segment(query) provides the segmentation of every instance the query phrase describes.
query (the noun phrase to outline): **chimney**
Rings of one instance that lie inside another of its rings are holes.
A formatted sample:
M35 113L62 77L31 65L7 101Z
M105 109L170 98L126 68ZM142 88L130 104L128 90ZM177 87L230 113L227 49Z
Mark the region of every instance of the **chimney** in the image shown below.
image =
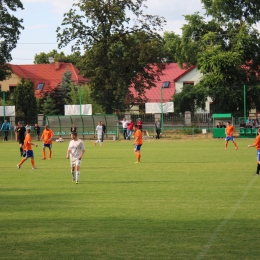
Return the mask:
M60 69L61 63L59 61L55 61L55 70L59 70Z

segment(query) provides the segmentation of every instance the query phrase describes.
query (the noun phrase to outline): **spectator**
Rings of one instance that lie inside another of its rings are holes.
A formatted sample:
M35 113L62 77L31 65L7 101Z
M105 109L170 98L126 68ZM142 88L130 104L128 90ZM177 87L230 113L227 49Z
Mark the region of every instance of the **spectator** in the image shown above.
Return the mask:
M106 128L105 124L101 121L102 129L103 130L102 133L102 137L101 141L103 144L104 138L104 136L106 132Z
M155 124L156 138L156 139L160 139L161 127L161 122L159 118L157 118Z
M28 123L25 127L27 131L28 129L31 130L31 127Z
M75 124L72 124L71 128L71 132L76 132L76 128Z
M130 121L126 120L126 117L125 119L124 117L122 121L117 121L122 124L123 130L123 136L126 141L127 137L127 127L129 122Z
M35 124L34 128L35 132L35 134L37 138L38 142L40 139L40 126L39 128L38 124Z
M127 138L129 141L132 134L134 125L134 124L132 120L130 118L129 123L127 127Z
M143 122L142 122L141 118L138 118L136 125L138 129L142 131L143 126Z
M2 131L4 131L4 137L3 141L8 141L8 135L10 130L11 130L9 122L6 120L5 121L2 125L1 130Z
M246 126L245 122L243 120L240 124L240 128L245 128Z

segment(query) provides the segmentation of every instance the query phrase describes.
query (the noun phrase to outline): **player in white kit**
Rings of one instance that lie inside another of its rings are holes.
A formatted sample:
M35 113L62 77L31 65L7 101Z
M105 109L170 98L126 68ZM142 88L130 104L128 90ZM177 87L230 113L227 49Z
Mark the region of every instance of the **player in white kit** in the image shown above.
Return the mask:
M77 133L75 132L71 132L71 140L68 147L66 159L70 159L71 170L72 178L73 183L75 180L77 185L79 183L80 173L80 167L82 158L85 152L85 148L84 143L82 140L77 137ZM76 171L76 176L75 173L75 169Z
M101 123L101 121L99 121L97 126L96 129L96 134L98 139L94 142L95 147L98 142L99 142L100 146L102 146L102 141L103 127Z

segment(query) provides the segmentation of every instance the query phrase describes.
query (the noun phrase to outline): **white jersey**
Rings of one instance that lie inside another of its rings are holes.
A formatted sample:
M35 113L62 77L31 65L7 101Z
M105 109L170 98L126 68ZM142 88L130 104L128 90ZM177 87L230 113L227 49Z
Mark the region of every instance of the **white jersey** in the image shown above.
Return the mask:
M127 127L129 123L129 121L125 120L126 121L123 120L119 122L123 123L122 124L122 127L124 128L128 128Z
M71 140L69 144L68 150L70 151L70 158L74 160L79 158L79 157L85 149L84 142L80 139L76 140Z
M103 129L102 125L97 125L96 130L98 136L102 136L103 130Z

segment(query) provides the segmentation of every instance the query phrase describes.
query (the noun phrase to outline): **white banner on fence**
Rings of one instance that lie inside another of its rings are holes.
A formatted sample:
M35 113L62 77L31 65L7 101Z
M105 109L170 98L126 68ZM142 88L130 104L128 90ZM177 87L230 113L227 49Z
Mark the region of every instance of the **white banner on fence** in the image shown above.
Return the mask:
M80 105L65 105L65 115L80 115ZM82 104L81 107L81 114L84 115L92 115L92 104Z
M165 103L146 103L145 106L145 113L161 113L162 111L162 107L163 109L163 113L167 113L174 112L174 103L172 102L167 102Z
M0 106L0 116L5 116L3 115L8 116L15 116L15 106ZM5 113L4 111L5 109Z

